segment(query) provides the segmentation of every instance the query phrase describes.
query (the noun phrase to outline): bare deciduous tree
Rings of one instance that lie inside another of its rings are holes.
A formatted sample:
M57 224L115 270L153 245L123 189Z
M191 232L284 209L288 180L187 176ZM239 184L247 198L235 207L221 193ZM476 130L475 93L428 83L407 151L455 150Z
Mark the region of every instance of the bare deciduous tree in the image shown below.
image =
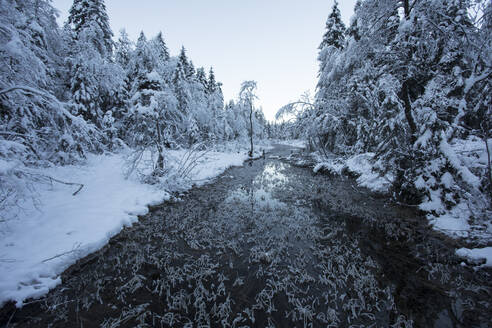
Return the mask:
M253 119L254 103L253 105L254 99L258 98L255 93L257 86L256 81L244 81L241 85L239 96L240 103L245 107L249 109L249 113L250 131L249 129L250 143L251 147L249 152L249 156L253 158Z

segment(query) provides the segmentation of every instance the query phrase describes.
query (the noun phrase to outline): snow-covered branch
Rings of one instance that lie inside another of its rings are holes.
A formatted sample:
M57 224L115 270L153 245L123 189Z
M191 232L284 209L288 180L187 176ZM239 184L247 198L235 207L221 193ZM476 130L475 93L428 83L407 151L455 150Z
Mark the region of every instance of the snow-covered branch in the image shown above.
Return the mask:
M486 79L490 79L492 76L492 69L491 71L490 69L477 76L473 74L466 80L465 85L464 94L468 94L475 84L482 81Z
M25 86L14 86L1 90L0 91L0 96L11 92L18 91L22 91L25 93L32 94L36 94L51 99L55 98L53 96L45 92L31 87ZM58 102L58 100L54 99Z

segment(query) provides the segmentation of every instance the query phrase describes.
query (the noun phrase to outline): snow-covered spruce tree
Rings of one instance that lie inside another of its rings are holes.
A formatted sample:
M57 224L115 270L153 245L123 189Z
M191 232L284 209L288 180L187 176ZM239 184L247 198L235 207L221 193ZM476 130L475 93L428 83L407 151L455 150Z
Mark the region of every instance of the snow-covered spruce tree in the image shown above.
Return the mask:
M213 119L214 117L213 126L214 132L216 140L222 140L226 139L226 135L225 131L227 128L226 124L226 120L224 110L224 97L222 89L222 83L217 81L217 87L214 93L209 96L209 105L213 113Z
M346 29L344 24L341 18L341 14L338 7L338 3L339 2L335 1L330 14L327 19L325 28L326 30L321 42L318 48L320 50L318 59L320 62L320 69L319 73L322 74L325 69L326 64L328 64L333 53L342 50L344 46L345 40L345 33ZM320 84L318 84L318 88L323 89L323 79L320 79Z
M221 84L216 81L214 72L211 66L209 73L208 80L206 84L206 93L208 102L208 106L210 118L210 129L209 138L216 140L224 139L224 135L223 124L223 116L224 100L221 88Z
M69 12L68 22L72 27L75 33L76 40L79 40L79 36L87 30L92 30L92 34L90 40L83 40L91 42L94 48L105 58L112 56L113 48L113 43L112 38L113 34L110 28L109 21L106 11L104 0L74 0L73 4Z
M185 73L186 75L187 80L190 81L194 79L196 71L195 72L195 68L193 62L190 60L188 64L188 67Z
M181 70L180 74L182 74L182 77L180 78L187 78L191 69L190 70L190 66L189 61L187 56L185 47L183 45L178 56L178 63L180 66Z
M426 48L420 46L413 57L417 59L421 69L433 69L426 82L421 96L412 103L412 114L415 118L418 138L412 147L420 162L416 169L405 176L412 178L417 189L424 195L422 207L438 215L451 211L456 216L469 216L475 224L482 222L482 218L490 217L484 196L490 182L487 170L487 163L485 151L481 155L468 148L476 140L483 139L487 149L487 129L490 129L490 115L485 114L490 110L490 92L482 94L483 90L490 91L491 64L490 49L490 28L485 34L478 20L474 22L469 14L469 3L462 1L435 1L425 6L415 6L409 17L414 20L413 28L427 31L438 37L426 39ZM460 145L464 145L465 149L459 153Z
M165 41L161 31L155 37L151 39L149 43L150 49L154 58L155 63L156 67L155 68L156 70L166 82L168 85L172 82L174 70L173 63L171 63L171 58Z
M114 94L114 100L112 112L112 116L114 120L114 126L116 129L116 133L119 137L124 136L120 133L125 129L124 125L124 117L128 110L130 103L130 96L132 85L132 76L130 75L131 69L130 65L134 46L133 42L129 39L128 35L123 28L120 32L120 36L115 45L114 61L122 68L123 80L117 89Z
M203 142L212 139L210 135L211 131L211 117L208 105L208 96L205 87L202 82L200 82L197 75L193 74L190 76L186 77L184 81L181 83L182 87L186 88L188 95L188 107L187 126L188 130L184 131L191 131L194 135L193 139L189 139L188 142L190 145L197 142ZM188 66L192 66L191 60Z
M191 110L192 95L190 91L189 80L187 74L190 70L190 67L185 48L182 47L175 70L173 80L172 82L175 95L178 102L178 109L183 117L185 118L177 136L178 142L185 144L191 145L200 140L200 134L197 122Z
M206 75L205 70L203 67L199 67L196 72L196 78L199 83L203 86L204 90L206 89L207 85L207 79Z
M57 53L63 53L63 45L56 22L55 10L48 1L24 1L20 3L15 1L3 0L0 7L1 14L0 57L2 64L0 68L0 89L1 115L0 126L2 144L0 156L9 159L18 160L27 165L38 164L42 162L68 163L84 155L87 150L99 149L96 130L68 113L64 104L54 97L55 89L62 85L61 76L56 73L60 70L61 60Z
M133 93L138 89L142 82L138 79L145 79L146 74L149 73L155 69L157 65L152 49L143 31L139 35L134 51L131 53L131 57L128 66L128 70L132 80L132 91Z
M145 75L145 78L141 78L137 91L132 98L132 106L129 113L132 117L133 124L130 128L132 140L132 144L140 150L149 150L153 153L157 153L156 170L164 170L164 149L169 142L168 138L169 134L166 132L167 124L173 121L173 115L178 116L180 113L176 111L177 106L177 102L171 90L164 82L155 70Z
M165 56L161 57L162 53L162 47L155 47L154 41L148 42L142 31L129 61L129 73L132 78L131 97L128 111L124 117L125 140L140 153L149 152L157 156L153 173L161 174L164 167L164 148L169 148L177 141L175 135L179 135L184 117L178 105L178 101L174 93L173 86L168 84L158 70L163 67L170 60Z
M343 84L336 79L341 76L333 75L333 66L340 64L335 60L343 50L345 37L345 26L342 21L337 1L335 2L326 23L326 30L319 48L320 51L318 59L320 63L319 81L317 86L316 105L317 108L314 114L313 118L317 125L317 135L312 138L317 140L321 147L327 147L332 151L337 136L333 132L341 129L340 122L338 115L334 115L332 106L338 101L329 94L335 95L334 88L340 89ZM341 98L337 95L336 98Z
M215 79L215 75L212 66L209 71L209 74L207 83L207 87L206 89L208 94L211 94L215 92L217 87L217 83Z
M164 167L164 155L163 150L165 142L164 137L164 126L163 113L168 105L172 108L172 95L165 91L165 85L160 76L155 70L157 65L150 46L143 32L141 32L136 45L135 50L132 54L129 64L129 71L132 79L131 96L128 112L125 115L125 139L129 144L140 152L149 151L153 154L157 154L156 169L161 171Z
M335 0L332 10L327 20L326 25L326 30L321 43L318 50L322 50L327 47L332 46L338 49L342 49L344 45L345 35L346 28L341 18L341 14L338 5L338 1Z
M68 111L65 103L55 97L64 95L64 72L62 66L66 45L56 22L56 12L49 1L37 0L16 1L10 0L0 0L0 193L0 223L13 218L7 214L17 212L8 209L23 201L33 201L36 197L33 193L32 182L41 178L34 167L72 163L83 158L88 151L96 151L100 149L99 132L80 118L75 117Z
M158 63L161 64L166 63L170 58L169 50L168 49L163 37L162 32L159 32L151 41L151 46L156 57Z
M122 68L126 70L128 69L133 49L133 44L128 35L125 29L120 29L120 35L117 42L115 44L115 50L114 54L115 62L119 64Z
M212 72L212 80L205 75L203 68L198 68L197 74L187 79L187 83L189 91L190 97L189 107L190 115L196 123L199 131L199 141L215 143L223 137L221 126L218 122L223 111L223 99L222 92L220 88L220 83L217 83Z
M115 99L123 81L123 73L119 66L112 63L113 49L112 33L110 29L106 9L102 0L75 0L70 10L68 21L73 31L74 45L68 60L70 67L70 84L72 95L73 113L82 116L85 120L94 123L97 127L102 127L102 119L106 111L115 106Z

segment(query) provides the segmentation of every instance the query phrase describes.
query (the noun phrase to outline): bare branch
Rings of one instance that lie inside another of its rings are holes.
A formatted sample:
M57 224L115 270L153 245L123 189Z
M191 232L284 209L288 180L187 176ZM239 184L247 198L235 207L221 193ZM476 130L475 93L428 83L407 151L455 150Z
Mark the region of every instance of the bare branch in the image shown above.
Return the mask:
M52 260L75 252L80 248L81 244L82 243L78 243L72 250L61 253L49 258L42 261L42 263L44 263Z
M61 184L68 185L72 185L79 186L79 187L72 195L74 196L78 194L82 189L84 186L84 184L69 182L62 181L49 176L44 176L50 179L50 181L53 181Z
M36 89L30 87L24 86L13 86L0 91L0 96L11 92L19 90L24 92L27 93L36 94L41 96L45 96L47 95L46 93Z

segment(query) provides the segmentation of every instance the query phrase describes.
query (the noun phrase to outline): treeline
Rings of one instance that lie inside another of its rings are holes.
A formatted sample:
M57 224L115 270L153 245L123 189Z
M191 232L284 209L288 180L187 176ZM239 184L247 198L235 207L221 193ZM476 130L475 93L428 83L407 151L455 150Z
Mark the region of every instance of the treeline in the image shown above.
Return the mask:
M286 106L278 114L296 113L298 121L290 127L296 132L300 126L314 148L347 156L369 152L374 153L374 169L383 173L392 172L395 176L393 193L397 197L408 204L427 204L422 207L438 215L451 210L463 203L472 217L486 217L490 210L491 175L490 168L490 140L492 129L492 5L490 1L459 0L422 0L418 1L358 0L355 6L355 12L349 27L344 25L336 2L328 18L319 53L320 70L315 102L301 101Z
M216 81L213 69L195 68L183 47L177 57L171 56L161 33L148 40L142 31L135 44L123 30L117 41L114 40L103 0L74 0L68 20L62 28L56 24L56 11L49 0L0 0L0 124L0 160L12 162L17 161L23 165L56 164L72 163L82 158L89 152L98 152L119 147L148 148L161 153L163 148L187 147L198 142L211 143L246 137L249 133L249 117L244 103L232 101L225 106L220 82ZM255 110L253 134L257 137L263 137L266 121L261 110Z

